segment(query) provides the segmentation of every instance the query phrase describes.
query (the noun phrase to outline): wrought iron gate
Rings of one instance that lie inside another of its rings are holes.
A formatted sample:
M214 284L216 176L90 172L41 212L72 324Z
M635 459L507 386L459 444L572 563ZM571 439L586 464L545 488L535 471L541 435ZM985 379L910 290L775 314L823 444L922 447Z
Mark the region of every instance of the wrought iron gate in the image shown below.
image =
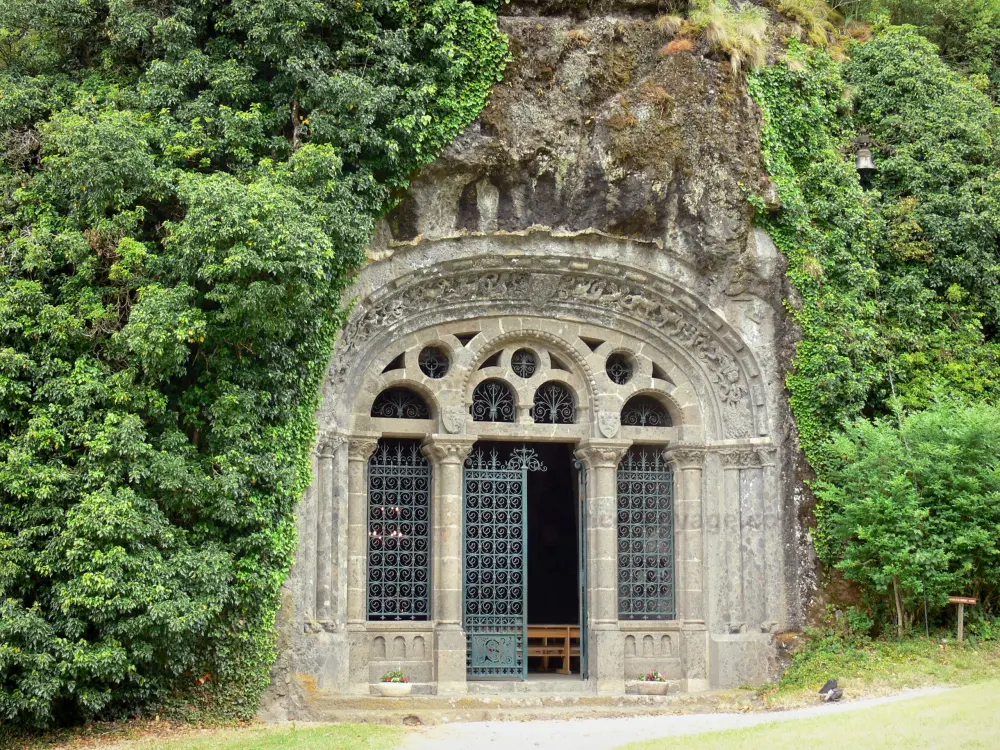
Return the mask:
M513 450L509 458L502 460L496 449L486 452L477 447L466 461L464 503L465 537L464 569L465 627L467 635L467 674L472 679L525 678L527 668L526 648L527 628L527 473L531 471L545 471L533 449L522 447Z

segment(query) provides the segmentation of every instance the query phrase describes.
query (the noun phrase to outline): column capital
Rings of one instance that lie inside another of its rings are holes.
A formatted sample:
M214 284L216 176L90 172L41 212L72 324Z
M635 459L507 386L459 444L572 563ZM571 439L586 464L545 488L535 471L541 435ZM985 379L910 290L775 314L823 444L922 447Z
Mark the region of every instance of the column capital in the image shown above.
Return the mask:
M315 452L317 456L324 457L333 457L338 449L349 441L346 434L335 432L331 430L321 430L318 437Z
M664 459L674 463L678 469L699 469L703 468L706 449L702 446L679 443L668 446L664 451Z
M603 468L617 468L619 462L632 444L632 441L614 440L598 440L592 439L581 442L575 452L576 457L585 463L591 469Z
M367 462L376 449L378 444L378 435L372 434L361 434L348 436L348 456L350 461L354 461Z
M426 437L421 446L421 450L434 466L445 464L456 464L460 465L465 461L478 438L470 435L449 435L433 434Z

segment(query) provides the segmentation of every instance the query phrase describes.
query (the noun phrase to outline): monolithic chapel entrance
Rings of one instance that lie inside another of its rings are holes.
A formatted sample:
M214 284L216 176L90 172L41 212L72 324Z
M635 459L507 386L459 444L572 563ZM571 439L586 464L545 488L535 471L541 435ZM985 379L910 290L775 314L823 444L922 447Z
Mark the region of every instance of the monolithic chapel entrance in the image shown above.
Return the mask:
M288 684L314 676L319 693L371 695L386 672L402 670L418 693L448 695L565 690L612 695L638 691L638 677L658 670L676 691L755 682L768 671L774 631L784 619L783 554L779 480L763 395L764 370L730 322L676 282L670 265L654 273L647 265L660 257L635 246L582 237L527 253L525 238L510 239L511 247L477 254L468 238L447 250L455 259L397 248L388 264L371 264L358 276L355 305L337 345L323 395L313 483L300 508L300 545L290 595L299 625L285 627L297 666Z

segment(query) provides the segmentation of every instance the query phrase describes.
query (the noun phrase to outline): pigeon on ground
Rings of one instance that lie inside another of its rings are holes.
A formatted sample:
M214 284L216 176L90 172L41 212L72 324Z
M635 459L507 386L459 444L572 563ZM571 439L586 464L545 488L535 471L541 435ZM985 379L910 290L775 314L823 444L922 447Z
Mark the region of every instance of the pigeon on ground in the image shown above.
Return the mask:
M836 679L830 679L819 691L824 702L832 702L839 701L843 695L844 690L838 687L838 683Z

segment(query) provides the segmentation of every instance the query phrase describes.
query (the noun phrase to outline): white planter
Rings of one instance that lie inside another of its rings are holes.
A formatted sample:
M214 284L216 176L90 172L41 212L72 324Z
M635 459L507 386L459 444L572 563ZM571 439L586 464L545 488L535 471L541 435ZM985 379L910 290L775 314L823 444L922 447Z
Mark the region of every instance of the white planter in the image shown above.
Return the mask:
M665 682L649 681L638 681L637 683L639 695L665 695L668 693L669 683Z
M412 686L410 683L388 682L378 682L378 689L382 697L404 697L410 695Z

